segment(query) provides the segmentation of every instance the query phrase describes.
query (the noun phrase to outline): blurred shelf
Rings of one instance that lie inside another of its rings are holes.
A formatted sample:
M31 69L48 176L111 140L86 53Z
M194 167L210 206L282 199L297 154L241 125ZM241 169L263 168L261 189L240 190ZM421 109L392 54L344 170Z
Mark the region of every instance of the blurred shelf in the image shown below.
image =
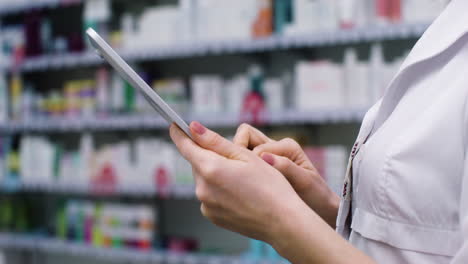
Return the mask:
M67 5L73 4L77 4L82 2L82 0L14 0L10 0L8 3L0 4L0 16L21 12L33 9L42 8L54 8Z
M153 197L183 199L191 199L195 198L195 186L190 184L177 184L162 188L157 188L151 185L137 185L128 183L115 187L98 186L76 183L41 183L37 183L19 184L13 187L0 186L0 193L32 192L38 192L56 194L70 194L90 196L126 196L140 198L148 197L153 198Z
M178 264L261 264L286 263L280 262L264 260L260 261L253 261L242 257L196 254L191 253L187 254L180 254L170 253L166 251L151 251L147 252L128 249L116 249L98 248L81 244L66 242L56 239L40 238L32 236L8 234L4 233L0 233L0 248L15 250L37 251L38 252L53 254L66 254L78 257L84 257L110 261L138 263L155 263Z
M27 121L13 121L0 124L0 133L46 132L77 132L89 130L94 131L109 131L132 130L159 129L164 129L168 127L168 123L156 113L153 115L140 115L118 116L103 118L84 119L74 118L37 118ZM361 122L367 110L366 108L354 109L356 108L345 108L338 109L307 111L287 110L275 113L270 113L261 118L262 122L258 125L287 125L310 124L327 124L332 123ZM237 114L196 114L183 116L186 121L196 120L209 127L218 128L230 128L235 127L243 122L252 123L253 120L249 118L243 119Z
M391 40L414 38L420 37L430 24L426 23L420 23L418 24L409 24L375 25L346 30L340 30L329 32L318 32L294 36L274 36L260 39L248 40L230 40L174 44L169 46L161 47L140 48L133 50L127 50L123 49L118 52L122 57L128 61L153 61L169 59L186 58L190 58L211 55L221 55L238 54L302 48L308 48L340 45ZM20 71L26 72L43 71L54 69L59 69L92 66L102 64L103 60L92 51L88 51L83 53L56 55L47 55L26 59L19 67Z

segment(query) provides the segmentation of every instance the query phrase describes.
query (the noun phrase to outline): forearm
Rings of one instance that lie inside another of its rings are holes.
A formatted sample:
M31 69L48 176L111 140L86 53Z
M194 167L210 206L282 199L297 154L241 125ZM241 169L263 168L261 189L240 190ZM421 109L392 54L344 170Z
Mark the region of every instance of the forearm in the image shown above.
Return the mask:
M375 262L363 253L354 247L341 237L324 221L313 211L304 204L300 204L283 210L283 215L277 224L277 227L273 229L275 233L271 243L280 254L295 264L322 263L331 263L335 264L346 263L355 263L366 264Z
M323 188L317 189L310 188L306 191L299 194L305 203L319 216L334 230L336 226L336 218L337 218L340 201L340 197L327 187ZM317 198L318 194L316 190L322 190L322 194Z

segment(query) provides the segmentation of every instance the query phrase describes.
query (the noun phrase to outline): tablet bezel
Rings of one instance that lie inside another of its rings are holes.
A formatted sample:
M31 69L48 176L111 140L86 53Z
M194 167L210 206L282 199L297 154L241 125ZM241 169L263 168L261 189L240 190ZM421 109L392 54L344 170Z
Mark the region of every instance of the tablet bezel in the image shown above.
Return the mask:
M176 123L191 139L192 137L188 124L152 89L117 53L112 47L106 43L94 29L89 28L86 33L92 45L101 57L105 60L127 81L134 87L137 87L148 102L169 124Z

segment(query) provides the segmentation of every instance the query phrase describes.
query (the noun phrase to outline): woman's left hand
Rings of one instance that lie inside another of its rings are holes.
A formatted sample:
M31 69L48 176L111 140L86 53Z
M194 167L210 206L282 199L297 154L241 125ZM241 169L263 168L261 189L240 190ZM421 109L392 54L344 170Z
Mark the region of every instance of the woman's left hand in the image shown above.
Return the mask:
M215 224L222 227L256 239L262 240L272 244L280 232L281 227L290 219L292 212L308 209L282 174L249 150L236 145L212 131L207 129L197 122L193 122L190 126L194 142L174 124L170 127L170 134L172 139L181 153L192 165L196 183L196 196L202 202L201 209L203 215Z

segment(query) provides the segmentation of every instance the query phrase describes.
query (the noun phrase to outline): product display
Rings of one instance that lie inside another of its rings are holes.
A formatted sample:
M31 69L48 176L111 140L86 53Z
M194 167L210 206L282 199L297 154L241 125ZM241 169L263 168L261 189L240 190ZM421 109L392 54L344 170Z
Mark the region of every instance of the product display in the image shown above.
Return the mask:
M2 185L6 190L14 190L18 188L20 184L20 177L19 179L20 171L20 159L19 152L14 148L16 143L12 138L8 137L1 137L1 150L2 154L0 157L0 163L2 164L3 170L1 174L3 174Z
M52 31L57 28L45 12L37 11L26 12L23 24L4 24L0 30L2 36L1 49L4 54L12 63L13 67L18 66L25 58L34 57L46 54L62 54L66 52L80 52L84 51L84 39L79 29L69 27L67 34ZM104 1L98 0L99 3Z
M110 19L112 14L111 5L111 0L84 0L83 22L84 22L83 28L84 32L87 28L93 28L99 31L103 38L108 39L110 34L109 30L110 24Z
M435 1L429 0L403 0L401 6L402 4L402 16L405 21L412 22L430 21L439 15L441 11L447 5L450 0L439 0ZM420 7L424 6L424 8Z
M14 62L15 65L21 62L25 55L24 46L25 48L25 42L24 25L10 25L8 26L2 25L1 32L2 37L0 39L3 42L1 43L2 49L2 56L5 61L9 60Z
M218 76L194 76L191 80L191 93L193 98L192 103L192 110L197 113L217 113L222 112L223 102L223 98L222 94L223 88L223 80Z
M11 231L15 232L22 233L30 231L31 227L31 209L30 211L31 204L25 199L20 198L16 197L0 197L0 232Z
M0 182L4 182L6 174L6 163L7 153L6 144L6 140L4 137L0 137Z
M159 231L157 219L157 210L145 205L131 205L107 203L97 203L89 201L72 200L66 202L63 208L58 209L56 217L56 228L55 233L57 237L63 239L95 246L96 247L129 248L141 250L150 250L157 245L157 235Z
M431 21L447 5L448 0L335 0L331 1L325 0L314 1L302 0L245 0L239 1L217 0L183 0L176 4L145 8L140 14L125 13L120 16L118 30L111 30L110 19L113 15L110 0L86 0L84 1L82 33L88 26L96 29L101 35L116 47L133 50L191 42L209 42L223 40L249 39L269 36L273 34L302 35L317 31L329 31L383 23L410 23ZM3 42L3 49L13 60L16 65L25 57L32 57L44 54L84 51L84 35L76 31L63 36L53 32L54 26L49 17L39 12L32 12L27 15L24 24L6 25L2 28Z
M32 87L23 88L24 84L21 75L14 75L10 82L10 100L4 105L6 109L10 104L11 120L28 120L39 117L81 118L86 119L99 117L104 118L112 114L120 114L151 113L157 115L152 108L140 94L114 72L110 72L105 68L101 68L96 71L95 79L86 79L67 81L61 91L53 90L44 95L35 93ZM191 112L197 114L240 113L248 90L252 87L251 77L244 75L228 80L224 79L218 75L195 75L190 78L189 84L180 78L153 80L152 87L176 112L184 114ZM277 79L267 79L264 83L260 83L258 89L264 90L269 111L278 111L285 108L283 93L283 83ZM189 98L187 84L190 88L191 99ZM145 73L141 72L141 76L149 77Z
M8 120L8 87L6 77L3 71L0 70L0 123L5 122Z
M346 51L343 64L339 64L329 61L305 62L300 62L296 65L295 74L296 91L295 100L295 108L299 110L306 110L350 108L368 107L382 96L393 75L398 69L402 62L402 59L397 59L393 62L387 63L383 60L382 48L378 45L371 47L371 54L369 62L364 62L358 61L357 56L354 50L350 49Z
M96 148L93 137L89 134L83 134L80 140L79 149L75 151L66 150L61 144L53 142L44 137L32 136L25 136L21 138L18 151L12 148L11 141L4 137L0 142L2 152L0 152L0 176L1 184L12 189L20 183L27 186L55 184L79 188L86 188L92 192L116 192L121 189L136 188L152 189L164 196L172 186L193 186L194 181L190 164L182 158L173 144L156 138L143 138L111 144ZM320 174L334 191L338 192L343 180L346 163L347 151L345 147L339 146L315 147L304 146L304 150L309 157Z
M260 0L252 1L202 0L198 1L186 0L180 2L179 6L163 7L147 9L140 17L135 18L127 14L122 21L123 47L133 49L157 45L166 46L180 42L213 41L225 39L243 39L263 37L276 33L288 35L305 34L316 31L328 31L370 25L377 23L424 22L434 19L445 6L448 0L435 1L425 0L335 0L331 1L325 0L314 1L302 0ZM134 24L138 25L139 31L131 30ZM416 8L422 5L430 8Z
M137 139L133 142L127 142L123 141L115 144L109 144L99 148L94 147L94 141L91 135L85 134L81 137L79 149L75 151L68 151L59 144L53 142L43 137L26 136L21 139L19 150L20 163L19 178L22 184L30 185L41 184L59 184L67 186L87 187L90 191L103 192L112 192L133 187L158 190L161 195L168 191L169 187L177 185L187 185L192 186L194 182L191 171L191 166L180 155L173 144L162 140L149 138Z
M168 126L142 95L96 54L85 33L89 27L97 31L158 95L186 121L198 121L231 141L240 123L249 123L274 140L293 139L298 143L331 190L341 196L349 155L364 115L383 95L407 52L450 0L189 0L167 1L67 0L0 0L0 263L32 262L55 263L148 263L271 264L288 263L271 245L220 228L202 216L196 195L203 186L196 186L191 164L185 160L169 137Z
M7 175L0 175L4 179L1 184L7 184L6 178L9 182L16 181L27 186L55 184L79 188L86 188L90 191L101 193L116 192L121 189L136 188L153 189L163 196L167 194L170 188L176 186L193 186L194 181L190 164L182 158L173 144L159 139L143 138L132 141L125 141L96 148L93 137L89 133L81 136L79 149L75 151L66 150L62 145L53 142L44 137L28 136L21 138L18 153L7 147L8 141L3 139L2 143L4 151L0 154L0 164ZM311 147L305 146L304 150L318 170L320 174L334 191L338 192L342 183L346 164L347 150L341 146ZM18 161L11 163L17 156Z
M355 49L346 49L342 63L338 63L325 60L317 61L300 61L296 64L292 81L287 72L275 77L266 77L262 67L255 64L251 65L246 73L229 78L214 74L194 75L189 77L187 82L185 78L154 79L143 71L139 73L167 103L179 114L220 115L224 113L239 114L241 119L256 120L268 113L272 115L287 109L303 111L343 109L358 109L368 107L382 96L386 87L403 60L398 58L391 62L386 62L383 57L383 48L376 44L371 47L369 61L359 61ZM102 67L97 69L96 74L88 79L71 80L64 83L62 90L51 90L44 94L38 94L30 82L25 84L20 74L15 74L11 77L8 92L9 99L3 107L8 109L3 115L9 112L12 120L29 120L39 117L53 117L89 119L98 117L103 118L111 115L128 114L156 114L143 97L116 73ZM295 88L294 92L286 92L286 87ZM3 93L0 85L0 97Z

